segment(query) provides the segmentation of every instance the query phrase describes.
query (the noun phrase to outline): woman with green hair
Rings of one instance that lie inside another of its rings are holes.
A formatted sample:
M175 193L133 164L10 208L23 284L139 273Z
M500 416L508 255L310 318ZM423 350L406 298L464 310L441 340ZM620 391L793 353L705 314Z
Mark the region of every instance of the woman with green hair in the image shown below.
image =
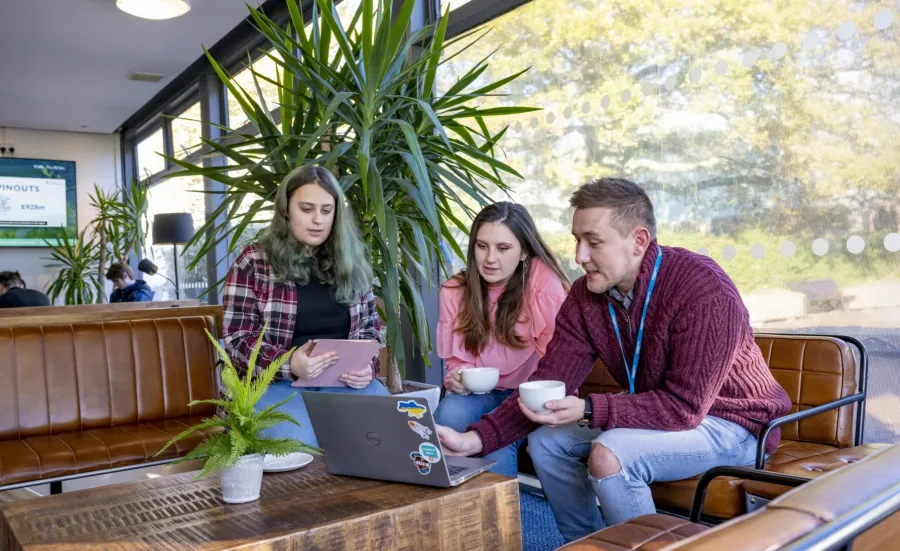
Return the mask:
M263 325L267 326L255 369L260 372L278 357L295 348L290 360L283 365L256 408L262 409L278 403L296 393L296 397L281 407L301 424L282 423L268 430L267 436L293 438L312 445L318 445L301 395L290 383L298 379L312 380L337 361L336 353L308 355L313 339L367 339L381 341L380 324L372 288L373 274L367 251L338 183L328 170L318 166L308 165L292 171L280 184L276 194L274 214L270 226L262 231L258 239L243 250L229 270L224 289L224 345L241 375L246 372L251 351L262 333ZM371 363L341 376L340 380L346 387L306 387L303 391L350 392L374 395L389 395L387 388L374 378L379 368L377 356Z

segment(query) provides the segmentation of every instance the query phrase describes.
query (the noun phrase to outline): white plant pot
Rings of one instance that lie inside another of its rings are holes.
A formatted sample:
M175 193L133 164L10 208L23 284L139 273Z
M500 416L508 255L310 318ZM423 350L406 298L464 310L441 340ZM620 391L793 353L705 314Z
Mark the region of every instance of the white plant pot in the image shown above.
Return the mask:
M417 388L417 391L406 392L394 395L399 396L421 398L426 400L433 414L436 410L440 399L441 387L433 385L412 381L403 380L403 385ZM379 380L386 384L385 377L379 377Z
M220 470L220 483L224 502L233 504L250 502L259 499L263 474L264 456L260 454L242 456L233 466Z

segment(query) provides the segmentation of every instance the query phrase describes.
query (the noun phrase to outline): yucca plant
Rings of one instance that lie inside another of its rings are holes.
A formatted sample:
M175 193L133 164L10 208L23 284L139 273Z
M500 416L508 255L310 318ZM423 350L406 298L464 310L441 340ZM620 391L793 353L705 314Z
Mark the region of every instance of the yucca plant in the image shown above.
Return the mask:
M383 300L391 365L388 371L388 387L399 392L404 359L400 328L401 310L409 315L419 351L426 355L431 349L430 333L419 290L420 285L435 286L434 265L448 276L449 264L440 252L442 239L461 257L465 256L451 234L452 227L467 232L467 225L454 212L473 213L467 203L483 205L490 201L488 189L508 190L504 177L520 175L494 154L506 128L493 135L484 121L488 117L505 116L536 110L528 107L479 107L481 101L519 76L522 72L471 89L487 70L488 58L475 65L442 95L435 92L436 75L445 52L454 41L445 42L448 12L435 25L412 31L410 23L415 0L405 0L397 11L393 1L363 0L346 29L338 17L333 0L315 0L309 21L305 20L295 0L287 0L292 23L282 28L259 9L251 9L252 22L268 40L271 51L265 53L279 68L275 80L251 69L256 89L253 95L235 82L207 51L207 59L254 127L247 133L231 128L224 140L202 140L209 154L228 159L222 166L200 167L179 159L169 159L184 169L170 177L205 176L226 185L225 199L189 244L202 243L196 260L225 239L233 252L250 223L271 209L278 184L293 168L313 162L333 171L342 186L370 249L377 278L376 294ZM278 88L278 105L268 105L261 91L261 81ZM420 56L411 55L417 46L424 47ZM244 214L239 211L246 200L251 203ZM479 40L471 34L455 40Z
M99 254L97 265L97 277L102 287L107 267L107 263L110 256L114 261L127 264L129 256L138 243L143 243L148 231L149 225L147 217L148 205L148 188L133 182L125 191L105 191L95 184L94 193L89 197L91 206L96 210L96 215L90 223L98 242ZM106 297L101 293L98 297L104 302Z
M56 276L50 283L46 290L49 299L53 302L62 297L65 305L77 305L94 304L103 292L96 271L96 266L99 259L99 246L95 238L87 235L90 228L83 229L74 240L69 237L67 229L63 227L61 231L62 235L55 241L44 240L51 256L43 258L54 262L43 267L59 269Z
M172 463L198 459L205 460L197 478L213 472L234 465L240 457L253 454L284 455L300 451L315 454L322 453L319 449L289 438L273 438L261 436L261 431L286 421L301 426L292 416L276 409L293 399L295 394L259 412L254 407L267 390L279 368L291 357L293 349L279 357L257 376L253 376L254 370L265 331L265 326L250 355L246 374L242 379L217 340L207 330L207 335L217 350L224 365L221 378L225 391L223 398L191 401L188 405L212 404L218 408L216 415L194 426L171 439L156 455L160 454L170 446L195 432L218 427L224 429L210 435L189 453Z

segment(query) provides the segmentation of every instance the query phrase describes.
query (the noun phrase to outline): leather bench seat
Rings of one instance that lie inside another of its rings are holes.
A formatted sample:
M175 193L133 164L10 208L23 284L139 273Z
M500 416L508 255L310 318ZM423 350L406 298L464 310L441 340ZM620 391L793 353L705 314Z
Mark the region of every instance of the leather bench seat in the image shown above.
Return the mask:
M217 334L215 312L206 307L177 309L166 317L141 317L162 314L145 311L128 312L128 320L51 323L0 328L0 380L0 486L36 482L41 480L146 463L185 455L203 439L199 433L178 442L159 457L153 457L170 439L214 414L214 406L207 404L188 406L189 401L218 398L215 350L205 333Z
M196 433L178 442L157 457L153 457L170 439L192 426L201 423L204 417L193 416L150 422L51 435L29 437L19 440L0 441L0 485L49 478L179 457L187 454L202 440L203 434Z
M823 472L823 476L791 490L760 509L710 528L667 515L649 515L636 518L626 523L610 527L560 548L566 551L616 551L629 550L652 551L774 551L783 548L815 530L840 519L862 504L879 499L891 492L900 485L900 471L896 467L900 459L900 445L887 447L867 447L866 456L858 461L848 461L848 467ZM850 534L854 551L871 551L895 548L896 539L900 534L900 512L896 512L867 530Z
M680 518L662 514L653 514L634 518L627 522L610 527L563 547L568 551L652 551L663 549L671 544L696 535L708 529L706 526L696 524Z

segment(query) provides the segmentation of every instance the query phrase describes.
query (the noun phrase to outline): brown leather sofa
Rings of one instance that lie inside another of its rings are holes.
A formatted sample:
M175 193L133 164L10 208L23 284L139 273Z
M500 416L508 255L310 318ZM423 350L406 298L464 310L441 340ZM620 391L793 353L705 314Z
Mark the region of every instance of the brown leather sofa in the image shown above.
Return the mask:
M563 547L566 551L718 551L722 550L739 551L811 550L844 548L836 545L850 545L854 551L871 551L897 548L896 539L900 534L900 468L900 444L877 452L844 469L832 471L781 496L762 508L712 528L663 514L646 515L603 530ZM763 476L770 473L755 471L757 475ZM826 541L835 548L822 544Z
M756 340L774 376L787 392L793 404L790 414L770 425L782 428L782 438L777 452L766 460L760 445L757 467L812 478L825 472L819 469L824 461L833 466L852 463L881 449L878 445L860 446L863 430L865 389L867 377L867 355L862 344L852 338L823 336L756 334ZM710 487L703 512L710 517L725 519L744 514L747 510L743 479L725 477L714 481ZM651 488L657 508L666 511L684 513L690 509L698 477L686 480L652 484ZM584 396L593 393L623 391L603 365L599 361L579 392ZM533 468L527 454L520 454L520 471L533 475ZM769 487L769 493L784 489L775 490Z
M153 457L169 439L214 413L213 406L187 407L191 400L217 398L216 353L204 330L216 335L222 307L183 307L176 311L128 311L128 318L115 321L85 321L83 312L75 323L64 316L41 318L41 324L0 327L0 490L51 482L51 491L61 491L61 480L166 462L189 452L202 438L198 435L178 443L159 457Z

